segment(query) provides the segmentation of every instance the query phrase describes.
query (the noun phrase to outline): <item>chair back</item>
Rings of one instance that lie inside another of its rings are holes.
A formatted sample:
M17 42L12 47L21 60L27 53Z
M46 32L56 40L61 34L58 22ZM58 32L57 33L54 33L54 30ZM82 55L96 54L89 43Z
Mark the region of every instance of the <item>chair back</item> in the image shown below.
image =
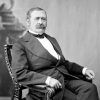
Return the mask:
M14 76L12 72L11 61L12 60L11 51L13 45L11 44L8 44L4 45L5 56L5 59L7 67L7 68L12 79L14 86L13 88L15 89L13 89L12 100L15 100L16 97L16 100L21 100L20 97L21 99L21 94L20 90L21 86L17 81L17 80Z

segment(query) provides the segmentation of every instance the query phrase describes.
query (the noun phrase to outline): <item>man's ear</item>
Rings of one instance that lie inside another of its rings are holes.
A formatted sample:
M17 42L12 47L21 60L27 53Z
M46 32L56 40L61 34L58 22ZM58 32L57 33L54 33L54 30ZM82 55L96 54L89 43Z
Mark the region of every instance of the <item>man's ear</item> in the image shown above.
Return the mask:
M28 19L26 19L26 23L28 27L30 24L30 20Z

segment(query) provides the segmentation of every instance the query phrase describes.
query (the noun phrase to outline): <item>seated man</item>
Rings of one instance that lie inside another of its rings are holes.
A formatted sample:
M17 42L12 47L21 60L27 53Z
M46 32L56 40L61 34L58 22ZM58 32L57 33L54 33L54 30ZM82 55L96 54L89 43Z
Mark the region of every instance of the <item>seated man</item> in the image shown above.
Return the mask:
M87 80L92 80L94 77L94 73L93 71L86 68L75 63L70 62L67 60L65 60L60 47L56 39L46 34L45 32L47 24L47 17L46 13L42 8L36 7L37 8L32 8L28 11L27 16L27 22L28 30L23 36L19 38L13 46L12 51L12 66L13 74L14 72L19 83L28 87L29 87L29 92L26 98L28 100L42 100L41 97L43 95L38 92L33 90L33 86L36 85L43 85L49 87L49 90L47 90L51 93L53 100L99 100L98 97L97 89L95 85L89 82L83 80L79 77L77 77L78 75L85 76L86 76ZM71 98L68 97L68 93L70 93L66 90L69 90L71 94Z

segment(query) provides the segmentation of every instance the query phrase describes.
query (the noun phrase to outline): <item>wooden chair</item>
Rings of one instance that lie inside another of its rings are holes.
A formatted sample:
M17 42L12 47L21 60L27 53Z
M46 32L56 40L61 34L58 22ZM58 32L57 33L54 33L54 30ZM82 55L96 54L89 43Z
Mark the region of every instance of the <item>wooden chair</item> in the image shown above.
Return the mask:
M11 61L12 59L11 54L11 50L13 45L11 44L7 44L5 45L4 46L5 55L5 59L7 66L7 68L12 79L13 83L14 87L13 85L11 100L26 100L25 97L28 92L28 88L24 86L21 84L19 84L17 80L14 76L12 72ZM45 94L45 98L44 96L45 100L51 100L50 97L50 95L46 89ZM40 89L45 88L45 89L48 87L43 87L45 86L41 87Z

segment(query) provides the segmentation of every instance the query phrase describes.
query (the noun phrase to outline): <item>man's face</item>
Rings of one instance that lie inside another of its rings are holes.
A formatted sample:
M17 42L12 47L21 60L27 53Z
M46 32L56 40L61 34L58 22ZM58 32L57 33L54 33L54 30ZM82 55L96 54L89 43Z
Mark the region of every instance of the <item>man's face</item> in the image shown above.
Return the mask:
M47 17L45 12L43 11L33 11L31 14L30 19L28 21L28 25L30 30L36 33L40 34L44 33L47 26Z

